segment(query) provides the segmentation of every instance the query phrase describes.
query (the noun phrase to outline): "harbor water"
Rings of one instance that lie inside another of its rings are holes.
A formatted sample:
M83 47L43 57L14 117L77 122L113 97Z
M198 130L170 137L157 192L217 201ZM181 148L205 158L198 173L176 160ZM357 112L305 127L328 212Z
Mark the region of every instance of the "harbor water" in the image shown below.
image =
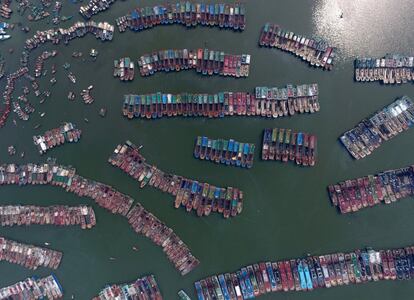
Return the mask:
M28 121L20 121L12 112L5 127L0 130L0 162L44 162L48 156L56 157L59 163L74 166L81 176L106 183L131 196L175 231L202 263L194 270L182 278L161 250L148 239L134 233L124 217L110 213L86 198L80 198L52 186L0 186L0 204L69 205L87 204L95 208L97 223L93 229L85 230L75 227L30 226L26 227L0 228L0 236L34 245L50 244L50 248L64 253L60 268L54 272L63 286L66 299L91 299L108 283L130 282L147 274L154 274L165 299L178 299L177 292L182 288L195 300L194 282L209 275L233 271L243 266L261 261L272 261L293 258L308 254L324 254L366 247L391 248L414 244L414 199L408 198L387 206L381 205L343 216L330 203L326 188L328 184L413 164L414 129L409 130L386 142L370 156L358 161L354 161L337 139L340 135L363 119L405 94L414 99L414 87L412 83L396 86L385 86L378 83L356 83L353 79L353 59L358 56L382 56L391 52L414 55L414 20L413 1L402 0L397 4L382 0L294 0L288 1L246 0L246 28L244 32L198 27L191 30L179 25L161 26L141 32L115 32L113 41L101 43L91 35L71 41L68 46L46 44L31 53L31 71L35 59L42 51L57 49L59 54L45 63L48 74L39 80L41 90L51 90L51 95L42 105L32 92L27 98L37 108ZM256 86L283 86L288 84L314 83L319 83L320 112L275 119L232 117L222 119L186 118L151 120L126 120L121 111L124 94L141 94L159 91L173 93L188 92L213 93L221 91L253 91ZM216 214L201 218L173 207L173 197L148 187L140 189L138 183L106 161L114 148L128 139L143 147L142 152L149 162L166 171L220 186L233 186L244 190L244 208L241 215L227 220ZM113 60L127 56L135 60L142 54L165 48L204 48L218 49L233 54L246 53L252 55L250 74L246 79L225 78L216 76L205 77L193 71L158 73L146 79L137 74L132 82L125 83L113 77ZM312 68L294 56L276 49L259 48L258 43L261 27L266 22L276 23L289 30L309 36L318 34L340 48L336 65L330 72ZM318 135L318 160L315 167L305 168L294 165L259 160L263 128L290 128ZM379 282L318 290L308 293L289 292L268 294L260 299L338 299L412 299L414 284L413 280L404 282ZM194 139L199 135L256 143L254 167L248 170L220 165L193 159ZM0 52L6 59L6 74L17 70L24 41L38 30L44 30L53 26L46 21L30 22L15 11L10 22L20 22L31 27L30 33L23 33L18 27L9 31L13 38L0 43ZM74 122L82 131L82 137L78 143L65 144L40 156L31 137L66 122ZM0 266L0 288L32 275L47 276L51 271L43 268L33 271L1 261ZM125 14L136 5L154 5L153 1L120 1L91 19L115 24L115 18ZM81 17L78 13L79 4L63 1L62 15L74 17L58 26L68 27ZM92 84L95 102L89 106L83 103L79 93ZM71 64L70 70L78 79L73 85L62 66L66 61ZM53 63L57 64L56 85L50 84L50 68ZM22 86L30 84L21 80L14 93L15 98L22 94ZM15 145L18 154L10 157L6 151L9 145ZM88 53L94 47L99 53L94 63ZM67 96L71 90L77 94L76 101L68 101ZM72 58L72 51L83 52L82 58ZM103 106L108 109L104 119L98 113ZM6 81L2 78L0 86L2 92ZM24 159L19 155L24 150Z

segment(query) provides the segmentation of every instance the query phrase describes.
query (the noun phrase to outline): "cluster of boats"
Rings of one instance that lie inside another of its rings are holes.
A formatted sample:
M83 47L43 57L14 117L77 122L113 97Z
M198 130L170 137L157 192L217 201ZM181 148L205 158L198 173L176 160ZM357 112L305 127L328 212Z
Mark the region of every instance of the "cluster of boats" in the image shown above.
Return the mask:
M61 299L63 296L63 289L60 284L58 280L54 275L49 275L51 276L40 278L34 276L21 281L14 284L0 289L0 300L15 299L46 299L50 300L57 299Z
M138 203L130 211L127 216L128 221L131 227L136 233L141 234L149 238L157 245L162 247L163 251L167 256L169 260L173 263L175 267L182 275L186 275L199 265L199 260L194 256L193 256L188 247L174 232L151 213L147 211Z
M3 110L1 111L0 112L0 128L4 126L11 111L12 94L13 94L15 87L16 81L24 75L28 73L28 71L29 71L27 67L23 67L12 73L8 74L6 78L7 82L2 95L3 97L3 102L5 106Z
M47 131L41 135L33 136L33 142L38 148L40 154L44 154L50 149L63 144L66 142L72 143L73 142L78 142L81 136L82 131L76 127L73 123L69 122L64 122L60 127L52 129Z
M9 27L9 24L4 22L0 22L0 41L3 41L8 39L11 38L11 35L7 34L6 29L10 28ZM0 7L0 12L1 10L1 5Z
M281 28L279 25L267 23L263 26L259 41L259 45L268 47L277 48L286 51L295 55L303 60L308 62L312 66L324 68L326 70L330 70L332 69L335 56L335 48L328 45L326 41L320 38L307 38L306 36L295 34L295 33Z
M343 181L333 185L328 186L329 195L333 205L339 208L341 213L355 212L366 207L371 207L382 202L388 204L395 202L400 199L414 195L414 165L397 169L381 172L375 175L370 175L355 179Z
M198 263L196 258L192 256L184 242L168 227L157 218L146 210L138 203L132 208L134 200L129 196L121 193L110 186L77 175L74 168L56 164L54 160L49 159L46 163L39 165L31 163L24 165L8 164L0 165L0 185L16 185L23 186L28 184L37 185L44 185L48 184L64 188L67 192L71 192L80 197L87 197L92 199L99 205L115 214L119 214L127 218L135 232L145 235L152 239L154 243L163 247L169 258L174 264L181 267L180 272L185 273L191 271Z
M379 81L385 84L391 84L398 83L396 84L406 83L414 80L414 56L405 56L397 54L388 54L381 58L357 58L354 63L355 71L355 80L363 82Z
M85 5L80 6L79 11L79 12L84 18L89 19L94 15L106 10L109 9L110 5L116 1L117 0L89 0L89 2Z
M118 60L114 60L114 71L113 73L114 77L119 77L121 81L132 81L134 78L134 62L128 57L124 57L126 58L121 58Z
M3 237L0 237L0 261L7 261L7 262L20 265L32 270L36 270L38 267L42 267L54 269L57 269L60 264L63 254L57 251L35 246L33 245L24 244L11 240L9 240Z
M166 72L193 69L204 75L217 75L237 77L248 77L249 73L251 56L247 54L235 55L227 54L223 51L218 51L198 48L200 49L174 49L162 50L147 54L142 55L138 60L141 76L149 76L158 71L162 71Z
M404 95L403 97L399 98L389 105L385 107L367 119L362 120L357 126L343 134L339 139L351 155L356 159L360 159L369 155L385 141L387 141L397 135L413 126L414 122L414 104L410 98Z
M297 132L291 129L278 128L264 129L262 148L262 160L274 160L286 162L291 161L295 161L297 165L306 166L314 166L316 161L317 151L317 137L314 135L302 132Z
M316 83L315 85L304 85L309 88L305 91L305 95L299 94L295 98L291 92L295 88L268 88L260 87L256 88L256 96L246 92L221 92L214 94L199 94L188 93L172 94L159 92L150 94L144 94L138 95L130 94L124 95L122 114L130 119L135 118L141 118L154 119L166 116L171 117L175 116L194 117L206 117L213 118L229 116L258 116L270 118L274 118L308 112L313 113L319 111L318 92ZM277 90L281 92L275 99L269 90L273 91Z
M83 89L80 94L84 103L87 104L92 104L94 102L94 98L91 94L92 88L93 90L93 85L90 85L87 89Z
M82 37L89 33L94 35L97 39L101 39L102 41L111 40L113 39L114 26L106 22L99 22L90 21L86 22L78 22L74 23L71 27L67 28L56 28L50 29L43 31L38 31L30 38L25 41L25 49L30 51L47 42L51 42L53 44L59 44L62 39L65 44L68 44L71 39Z
M314 83L315 84L307 84L297 85L287 84L286 87L281 88L273 87L255 87L255 93L256 101L259 101L260 105L260 114L263 116L271 117L275 118L288 115L292 116L298 113L312 113L320 111L320 105L318 99L319 90L318 89L318 84Z
M89 229L96 225L96 221L95 214L92 207L82 206L78 206L72 207L59 205L44 207L30 205L24 206L16 205L18 206L7 205L9 206L0 206L0 220L1 226L30 225L50 225L61 226L80 225L82 229Z
M246 168L251 168L253 164L254 156L255 145L252 143L244 143L236 141L233 139L225 140L227 139L211 139L205 136L197 136L194 151L194 157L202 160L206 160L218 163Z
M139 182L141 188L145 187L147 184L176 197L174 205L176 209L181 206L185 207L187 211L196 210L198 216L210 215L211 211L221 213L227 218L241 213L243 206L243 192L236 188L230 187L224 188L216 187L207 183L203 183L180 176L163 172L155 166L147 163L144 156L139 152L139 148L129 141L122 145L118 145L108 160L112 165L119 168Z
M12 1L10 0L3 0L1 4L0 5L0 16L4 17L2 18L10 19L12 13L12 9L10 7Z
M195 282L195 288L199 300L215 299L224 300L238 300L254 298L271 292L292 291L310 291L320 288L325 288L385 280L408 280L414 277L414 246L402 248L383 250L375 250L371 248L360 249L347 253L339 253L317 256L312 256L275 262L262 262L244 267L235 272L211 276L199 281Z
M35 62L35 77L39 77L42 75L43 71L43 69L44 61L51 57L55 57L57 54L58 53L57 50L52 50L54 51L45 51L39 56L37 58Z
M199 25L206 26L216 26L223 28L237 30L244 30L246 25L245 6L237 2L233 4L218 3L214 4L200 3L194 3L187 1L178 2L149 7L139 7L133 10L128 14L117 19L116 22L120 32L124 32L128 28L135 31L139 31L159 25L177 24L181 24L187 27L194 27Z
M119 284L107 285L104 289L100 291L98 296L95 297L91 300L112 300L116 299L119 300L138 299L159 300L163 299L157 283L153 275L149 275L138 279L134 283Z

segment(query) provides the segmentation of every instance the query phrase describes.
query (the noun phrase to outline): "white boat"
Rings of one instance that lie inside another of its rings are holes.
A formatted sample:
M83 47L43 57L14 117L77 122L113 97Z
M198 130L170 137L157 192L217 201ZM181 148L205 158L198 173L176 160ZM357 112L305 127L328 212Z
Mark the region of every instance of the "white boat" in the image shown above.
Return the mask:
M9 39L10 37L11 39L11 35L0 35L0 41Z

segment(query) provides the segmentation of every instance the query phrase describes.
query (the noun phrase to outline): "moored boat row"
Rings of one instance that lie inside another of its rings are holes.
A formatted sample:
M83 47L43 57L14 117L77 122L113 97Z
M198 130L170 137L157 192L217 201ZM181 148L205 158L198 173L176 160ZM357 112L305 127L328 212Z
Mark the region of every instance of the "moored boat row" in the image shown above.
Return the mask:
M181 24L187 27L194 27L199 25L208 26L217 26L221 28L237 30L244 30L246 23L245 8L243 4L237 3L232 4L218 3L214 4L200 3L193 3L189 1L182 2L171 3L149 7L140 7L136 8L126 15L116 19L116 23L120 32L124 32L128 28L134 31L139 31L152 28L158 25Z
M168 257L182 274L190 272L197 265L198 260L189 252L188 247L174 232L157 218L146 210L138 203L131 209L134 200L129 196L119 192L111 186L82 177L77 174L74 168L56 164L54 160L49 160L45 164L36 164L30 163L26 165L6 164L0 165L0 185L18 185L23 186L28 184L35 185L44 185L48 184L61 187L67 191L75 194L80 197L87 197L92 199L99 205L115 214L119 214L128 218L132 228L138 233L147 236L152 239L154 243L163 247ZM158 243L162 240L162 244Z
M58 52L55 50L51 51L46 51L42 52L42 54L37 57L35 63L35 77L40 77L43 73L43 69L44 61L51 57L55 57L56 56Z
M297 132L291 129L277 128L265 129L263 134L262 153L262 160L274 160L286 162L291 161L295 161L297 165L306 166L314 166L316 161L317 151L317 137L314 135L302 132Z
M12 1L10 0L3 0L1 4L0 5L0 16L4 17L2 18L10 19L12 13L12 9L10 7Z
M355 80L359 82L366 82L379 81L385 84L391 84L398 83L396 84L406 83L414 80L414 56L405 56L397 54L388 54L381 58L357 58L354 63L355 71Z
M259 41L259 45L280 49L291 53L297 56L303 60L309 62L310 65L323 68L327 70L331 70L333 66L333 62L335 57L335 48L328 45L326 41L318 37L312 38L308 38L305 36L296 34L293 32L283 29L279 25L267 23L263 26Z
M236 141L233 139L225 140L227 139L211 139L205 136L198 136L196 139L194 151L194 157L203 160L207 160L218 163L246 168L251 168L253 164L254 156L255 145L251 143L244 143Z
M40 45L49 42L53 44L59 44L61 40L67 45L71 39L82 37L89 33L93 34L97 39L101 39L103 41L112 40L113 36L114 26L106 22L101 22L97 23L93 21L89 21L87 22L77 22L69 28L64 28L50 29L43 31L38 31L30 38L25 41L25 49L30 51L36 48Z
M96 225L96 220L94 211L92 207L82 206L72 207L59 205L44 207L29 205L24 206L16 205L9 205L7 206L0 206L0 220L1 226L44 225L66 226L73 225L80 225L82 229L89 229Z
M50 149L68 142L69 143L76 142L80 139L82 131L80 129L76 129L76 127L73 123L69 122L64 122L60 127L52 129L47 131L41 135L33 136L33 142L38 148L40 154L46 153Z
M172 49L156 51L152 53L142 55L138 60L138 65L140 69L141 76L148 76L152 75L156 72L161 71L167 72L194 69L203 75L217 75L237 77L248 77L250 68L251 55L247 54L235 55L227 54L223 51L218 51L200 48L198 49Z
M114 60L114 74L113 72L114 77L119 77L121 81L132 81L134 78L134 62L128 57L124 57L126 58L121 58L118 60Z
M136 233L141 234L151 239L156 245L161 246L164 252L175 267L182 275L186 275L199 265L199 260L194 256L193 256L188 247L174 232L152 214L144 209L140 204L136 204L127 215L128 221L131 227Z
M341 213L355 212L363 208L371 207L380 203L384 203L389 204L403 198L409 197L414 195L414 165L402 168L381 172L375 175L370 175L355 179L347 180L328 186L328 190L331 201L333 205L338 207Z
M255 93L256 101L259 107L260 115L268 117L278 117L290 115L291 116L298 113L312 113L320 111L320 106L318 100L318 93L319 95L318 84L313 84L306 84L294 86L291 84L287 84L285 88L269 87L255 87Z
M113 300L142 299L161 300L163 299L157 283L155 279L154 275L149 275L138 279L134 282L130 283L120 284L107 285L104 289L100 291L98 296L95 297L91 300Z
M414 122L414 103L409 97L403 96L374 114L367 119L362 120L357 126L343 134L339 139L351 155L356 159L360 159L369 155L385 141L387 141L397 135L413 126Z
M123 115L130 119L135 118L139 118L154 119L164 117L174 117L178 116L191 117L204 117L215 118L229 116L258 116L270 118L276 118L284 116L290 116L300 113L313 113L319 111L319 107L317 85L309 85L308 91L304 95L294 97L289 94L290 89L281 88L283 89L271 88L272 91L276 90L280 91L274 100L273 96L267 96L263 93L271 90L268 88L256 88L256 96L245 92L221 92L214 94L200 94L187 93L173 94L157 92L158 93L135 95L137 94L130 94L124 95L123 105L122 109Z
M84 18L89 19L94 15L106 10L109 9L110 5L116 1L117 0L89 0L87 4L85 5L80 6L79 11L79 12Z
M254 298L271 292L294 291L310 291L320 288L326 288L384 280L405 280L414 279L414 245L404 248L381 250L375 250L371 248L361 249L346 253L338 253L316 256L310 256L287 260L272 262L262 262L244 267L235 272L211 276L199 281L195 282L195 288L199 300L215 299L224 300L238 300Z
M14 284L0 289L0 300L17 299L46 299L50 300L57 299L61 299L63 296L63 290L58 280L54 275L51 275L46 277L40 278L34 276L18 282Z
M243 206L243 191L232 187L222 188L173 174L166 173L162 171L155 166L147 163L145 157L139 152L139 148L129 141L122 145L118 145L108 160L112 165L119 168L139 182L141 189L147 185L151 186L175 196L175 208L182 206L186 208L187 212L195 210L198 216L206 216L210 215L211 211L222 213L225 218L236 215L241 213Z
M7 77L7 83L5 87L2 95L3 97L3 102L5 107L0 111L0 128L4 126L11 111L12 94L13 94L17 80L28 73L29 69L27 67L23 67L12 73L10 73Z
M63 255L61 252L45 248L39 247L32 245L20 243L16 241L10 240L0 236L0 261L6 261L10 263L17 264L29 269L35 270L39 267L43 267L47 268L56 269L58 268Z

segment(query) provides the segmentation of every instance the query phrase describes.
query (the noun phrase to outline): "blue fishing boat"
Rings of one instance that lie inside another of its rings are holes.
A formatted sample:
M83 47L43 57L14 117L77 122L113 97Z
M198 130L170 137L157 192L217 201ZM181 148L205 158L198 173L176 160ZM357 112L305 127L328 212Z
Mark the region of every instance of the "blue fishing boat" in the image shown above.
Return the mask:
M249 299L249 297L246 286L244 279L244 277L241 272L242 271L237 271L237 278L240 285L241 290L243 297L243 299Z
M306 281L307 288L308 290L312 290L313 288L312 280L310 274L309 267L305 260L302 260L302 265L303 263L304 270Z
M300 286L302 290L306 290L307 288L306 277L305 279L304 269L302 263L302 261L298 260L297 267L297 268L299 275L300 282Z
M272 266L270 262L266 262L266 269L270 282L272 291L276 291L277 289L277 285L275 276L273 272Z
M243 268L241 269L243 277L246 287L247 295L246 299L249 299L254 298L254 291L252 283L248 275L247 269L245 268Z
M218 277L222 292L225 300L231 300L228 290L228 288L223 274L220 274Z
M205 300L202 290L202 288L200 282L196 281L198 282L195 282L195 286L197 294L198 300Z
M246 143L244 143L243 148L243 153L242 158L243 158L241 162L242 167L246 167L247 162L246 158L248 157L250 149L250 144Z

